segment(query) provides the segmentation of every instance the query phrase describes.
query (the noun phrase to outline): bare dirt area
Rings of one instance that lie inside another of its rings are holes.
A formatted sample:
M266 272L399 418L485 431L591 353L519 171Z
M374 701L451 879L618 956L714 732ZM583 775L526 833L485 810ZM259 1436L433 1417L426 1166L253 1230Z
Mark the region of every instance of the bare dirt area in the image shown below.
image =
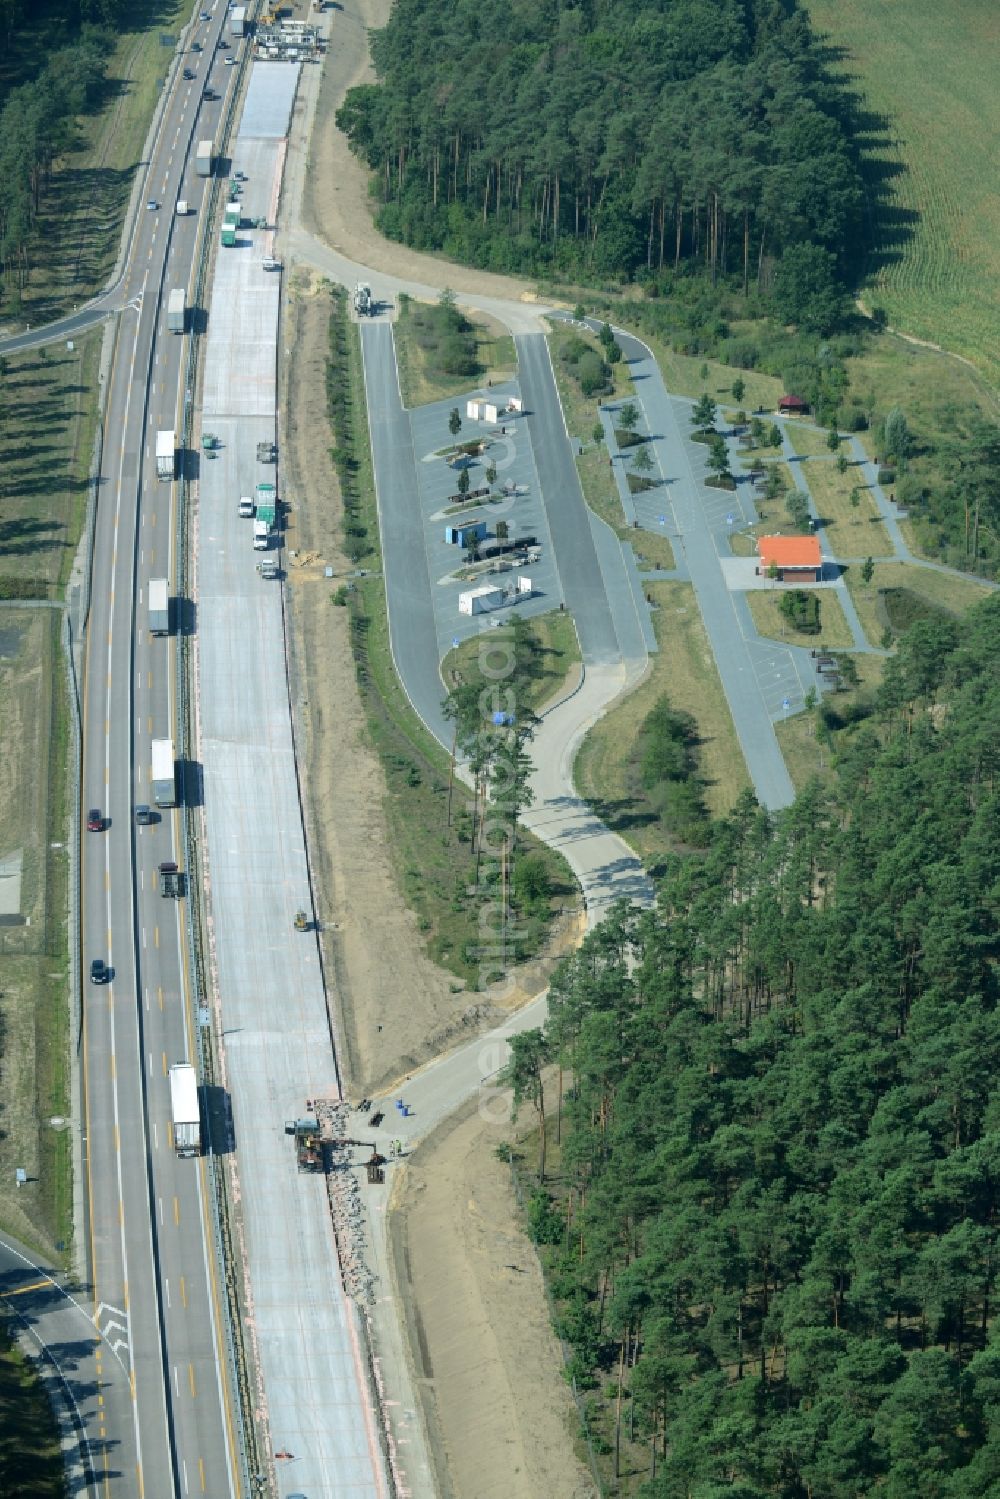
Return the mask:
M549 1321L540 1268L532 1246L516 1223L517 1209L508 1166L494 1156L497 1145L511 1136L509 1127L481 1117L475 1101L448 1121L410 1160L393 1194L389 1224L399 1303L406 1315L421 1397L442 1492L453 1499L589 1499L596 1493L590 1474L575 1455L573 1437L578 1423L571 1395L561 1378L561 1353Z
M302 209L303 225L336 249L365 266L409 280L448 285L457 292L516 301L535 301L535 294L529 284L517 278L464 267L385 239L374 226L367 170L351 152L345 136L337 129L334 118L347 90L358 83L374 81L368 53L367 31L387 24L392 0L349 0L335 18L330 49L325 60L310 149Z
M366 742L366 725L351 654L348 610L333 605L333 592L352 567L340 549L340 507L325 410L325 372L330 304L317 279L296 278L289 301L287 339L296 356L286 364L288 387L282 406L286 421L282 452L287 492L292 496L288 533L288 581L296 736L304 774L312 860L328 979L336 994L347 1084L366 1092L405 1069L424 1053L428 1040L455 1021L457 1005L448 976L424 957L415 918L399 898L388 853L390 833L383 812L385 786L377 754ZM324 578L325 564L334 566L335 579Z

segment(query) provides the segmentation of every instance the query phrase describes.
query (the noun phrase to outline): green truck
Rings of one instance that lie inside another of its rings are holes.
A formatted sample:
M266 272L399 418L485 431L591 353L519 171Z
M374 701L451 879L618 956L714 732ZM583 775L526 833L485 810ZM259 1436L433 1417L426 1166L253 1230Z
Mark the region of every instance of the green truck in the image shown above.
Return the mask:
M262 482L256 486L256 502L255 511L257 518L265 522L269 530L273 530L275 526L277 503L275 486L271 484Z

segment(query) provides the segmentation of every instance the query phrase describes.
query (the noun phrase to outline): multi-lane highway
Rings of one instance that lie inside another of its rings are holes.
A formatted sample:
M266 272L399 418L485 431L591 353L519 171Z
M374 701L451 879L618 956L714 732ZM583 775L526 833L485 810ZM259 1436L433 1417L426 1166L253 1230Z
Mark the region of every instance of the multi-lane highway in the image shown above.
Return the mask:
M236 86L243 69L226 65L218 46L226 11L217 3L211 20L190 26L183 55L173 64L128 258L108 389L83 694L83 806L100 808L105 826L82 834L82 957L85 982L94 957L109 963L113 977L106 987L87 984L84 997L85 1157L90 1267L100 1332L98 1380L111 1360L126 1367L129 1382L108 1380L100 1434L92 1433L100 1492L124 1496L227 1495L243 1492L230 1363L203 1161L175 1157L171 1136L167 1066L195 1057L196 1023L186 969L185 906L161 896L156 869L163 859L185 865L181 813L168 811L151 826L136 826L134 805L152 802L150 740L177 736L176 639L150 636L146 615L149 579L166 576L174 592L178 484L157 481L154 450L156 430L181 427L187 339L166 331L166 302L171 286L188 287L209 182L194 175L196 140L215 136L228 89ZM176 217L176 200L186 199L195 212ZM220 97L210 103L202 95L209 84Z

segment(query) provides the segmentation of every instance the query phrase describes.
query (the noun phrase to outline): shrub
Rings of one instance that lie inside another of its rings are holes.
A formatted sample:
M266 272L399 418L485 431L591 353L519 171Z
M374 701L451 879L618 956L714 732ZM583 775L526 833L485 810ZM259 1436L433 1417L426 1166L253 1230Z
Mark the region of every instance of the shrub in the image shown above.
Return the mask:
M779 610L795 631L808 635L820 634L820 603L818 595L793 588L781 596Z

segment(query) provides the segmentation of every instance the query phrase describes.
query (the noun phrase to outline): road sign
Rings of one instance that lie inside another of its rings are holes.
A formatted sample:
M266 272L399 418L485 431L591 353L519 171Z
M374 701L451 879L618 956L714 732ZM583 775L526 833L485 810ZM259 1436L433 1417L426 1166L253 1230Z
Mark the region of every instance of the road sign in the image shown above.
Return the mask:
M459 647L460 642L458 637L454 637L452 640L452 647L456 649Z
M726 516L727 523L730 527L734 524L735 516L731 513Z
M658 522L661 526L666 524L666 518L663 514L658 517Z

